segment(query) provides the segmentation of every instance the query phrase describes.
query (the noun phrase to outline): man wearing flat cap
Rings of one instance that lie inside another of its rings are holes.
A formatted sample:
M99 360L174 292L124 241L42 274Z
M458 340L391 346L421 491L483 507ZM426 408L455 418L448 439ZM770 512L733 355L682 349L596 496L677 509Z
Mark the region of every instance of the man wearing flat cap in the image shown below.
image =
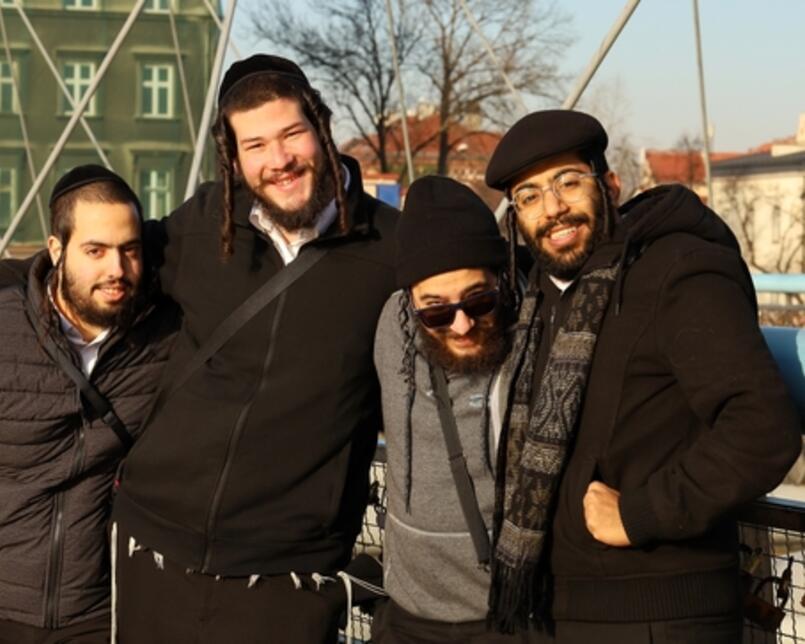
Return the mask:
M509 328L514 318L514 296L507 270L507 249L491 210L467 187L446 177L426 176L411 184L397 229L397 290L387 302L379 321L375 346L375 362L381 382L388 465L386 476L388 508L385 524L383 556L385 588L391 599L375 611L371 639L378 644L429 643L483 644L533 641L525 631L510 635L491 632L486 623L489 582L489 533L494 505L497 440L501 428L498 400L501 385L497 373L509 347Z
M110 584L107 537L107 524L115 471L134 439L141 435L143 419L166 362L177 320L170 305L150 296L142 253L140 203L124 180L104 167L91 165L74 168L58 181L50 198L51 232L46 249L25 262L0 262L3 285L0 289L0 565L0 641L4 644L68 642L102 644L110 639ZM109 405L102 417L88 387Z
M202 185L194 196L159 225L151 243L163 249L159 272L163 290L179 304L185 316L163 391L147 424L147 437L128 458L113 513L118 526L118 633L121 642L279 642L307 644L336 641L343 588L337 575L349 561L368 498L368 472L381 422L379 387L372 359L374 332L381 308L394 288L392 235L398 212L364 193L358 163L337 153L330 129L331 112L296 63L276 56L256 55L232 65L222 81L214 130L221 180Z
M635 644L686 642L733 644L741 639L741 599L738 581L737 532L730 511L777 486L800 451L800 422L759 330L754 290L734 237L723 221L686 188L676 185L657 187L617 208L620 182L605 160L607 136L597 119L578 111L552 110L532 113L516 123L500 142L486 171L487 184L504 192L512 204L508 216L513 241L518 229L536 257L505 372L513 376L505 425L505 475L495 526L490 620L507 631L532 618L554 621L558 643Z

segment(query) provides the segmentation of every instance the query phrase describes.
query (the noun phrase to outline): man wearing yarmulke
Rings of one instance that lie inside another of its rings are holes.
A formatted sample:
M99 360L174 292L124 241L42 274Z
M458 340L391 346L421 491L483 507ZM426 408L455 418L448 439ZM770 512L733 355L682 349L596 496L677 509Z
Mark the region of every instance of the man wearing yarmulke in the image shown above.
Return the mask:
M331 112L295 62L276 56L259 54L231 65L222 82L214 131L221 180L200 186L194 196L158 225L148 245L162 250L159 272L162 287L183 309L184 322L168 372L167 384L148 422L146 436L128 458L113 511L118 528L118 636L120 643L169 642L305 643L335 642L345 594L339 574L349 561L368 497L368 472L381 422L379 387L372 360L374 331L382 307L394 287L392 232L399 212L364 193L358 162L337 153L330 129Z
M776 486L800 452L800 421L758 327L756 303L751 281L730 228L689 190L679 185L657 187L618 207L620 182L606 162L607 133L594 117L577 111L550 110L529 114L513 126L500 142L486 171L487 184L504 192L510 201L509 230L520 232L537 259L520 312L517 336L503 372L515 374L505 429L505 466L500 480L492 566L490 620L505 632L533 618L553 619L558 643L608 644L688 643L733 644L741 640L741 599L738 581L737 532L731 511Z
M144 417L166 363L177 321L173 307L151 294L142 255L140 202L124 180L104 167L89 165L75 168L58 180L50 197L51 233L45 249L26 262L0 262L3 285L0 289L0 573L0 641L4 644L70 642L84 644L108 642L110 627L110 583L107 537L107 525L115 471L133 441L141 434ZM100 396L107 407L96 407L93 396Z

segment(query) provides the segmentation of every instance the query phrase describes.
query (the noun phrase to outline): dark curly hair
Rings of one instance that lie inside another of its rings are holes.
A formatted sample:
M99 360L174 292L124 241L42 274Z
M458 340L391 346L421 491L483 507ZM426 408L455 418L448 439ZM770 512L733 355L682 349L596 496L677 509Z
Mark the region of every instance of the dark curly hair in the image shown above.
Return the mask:
M224 261L233 254L234 223L233 218L235 184L237 180L234 163L237 159L236 140L228 119L232 113L254 109L267 102L282 98L293 99L299 102L305 116L314 127L319 141L327 159L329 172L334 180L335 197L338 211L338 225L342 233L347 232L347 211L343 172L338 151L333 140L331 129L332 111L323 101L318 91L295 81L286 76L267 73L254 75L241 81L225 95L212 129L216 147L219 172L223 182L223 210L221 226L221 253Z

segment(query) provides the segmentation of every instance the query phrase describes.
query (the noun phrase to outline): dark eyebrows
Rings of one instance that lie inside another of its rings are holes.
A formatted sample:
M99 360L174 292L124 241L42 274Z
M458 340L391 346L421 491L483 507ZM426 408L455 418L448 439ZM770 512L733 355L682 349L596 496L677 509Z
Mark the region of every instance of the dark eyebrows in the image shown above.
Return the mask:
M110 244L103 242L90 239L80 244L80 248L92 247L108 249L117 248L124 248L136 246L141 246L142 242L140 238L135 238L126 241L120 244Z
M291 131L298 128L307 128L303 121L299 120L281 129L278 133L279 137ZM253 136L255 137L250 137L239 139L239 144L242 146L251 143L257 142L265 140L265 137L261 136Z
M488 290L495 289L494 285L490 284L485 280L480 280L471 284L463 289L460 293L459 299L463 299L468 295L474 292L482 292ZM427 293L422 295L418 298L423 302L427 300L442 300L444 299L443 295Z
M551 184L560 176L568 172L585 172L579 168L571 167L566 167L557 171L550 179ZM516 188L512 191L512 195L516 194L524 189L532 188L541 189L536 183L530 182L526 182L521 184Z

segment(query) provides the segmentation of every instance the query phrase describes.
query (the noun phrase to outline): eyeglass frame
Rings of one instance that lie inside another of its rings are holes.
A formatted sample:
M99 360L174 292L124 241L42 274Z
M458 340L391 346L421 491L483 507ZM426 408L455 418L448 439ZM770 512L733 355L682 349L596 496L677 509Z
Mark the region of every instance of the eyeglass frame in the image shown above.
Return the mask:
M583 196L569 201L557 193L555 186L560 179L570 173L575 173L579 179L586 178L597 178L601 175L596 172L582 172L573 168L566 168L552 178L548 186L544 187L534 186L533 185L527 188L525 186L514 192L510 195L509 200L518 215L525 219L530 220L537 219L544 214L545 210L545 191L550 191L557 200L565 204L577 203L583 199ZM540 201L535 208L539 205L540 209L535 215L529 216L522 213L516 202L516 195L526 189L538 191L541 195Z
M437 304L416 308L413 303L413 295L409 293L411 300L411 309L415 318L428 329L436 329L449 327L455 323L456 314L460 310L469 318L474 320L483 317L492 313L500 306L502 299L502 295L500 285L496 285L495 287L469 295L454 303ZM495 302L491 309L485 313L475 315L471 315L465 309L466 301L470 299L491 294L495 294ZM422 316L422 312L434 308L438 308L453 312L449 322L444 324L432 325L427 324Z

